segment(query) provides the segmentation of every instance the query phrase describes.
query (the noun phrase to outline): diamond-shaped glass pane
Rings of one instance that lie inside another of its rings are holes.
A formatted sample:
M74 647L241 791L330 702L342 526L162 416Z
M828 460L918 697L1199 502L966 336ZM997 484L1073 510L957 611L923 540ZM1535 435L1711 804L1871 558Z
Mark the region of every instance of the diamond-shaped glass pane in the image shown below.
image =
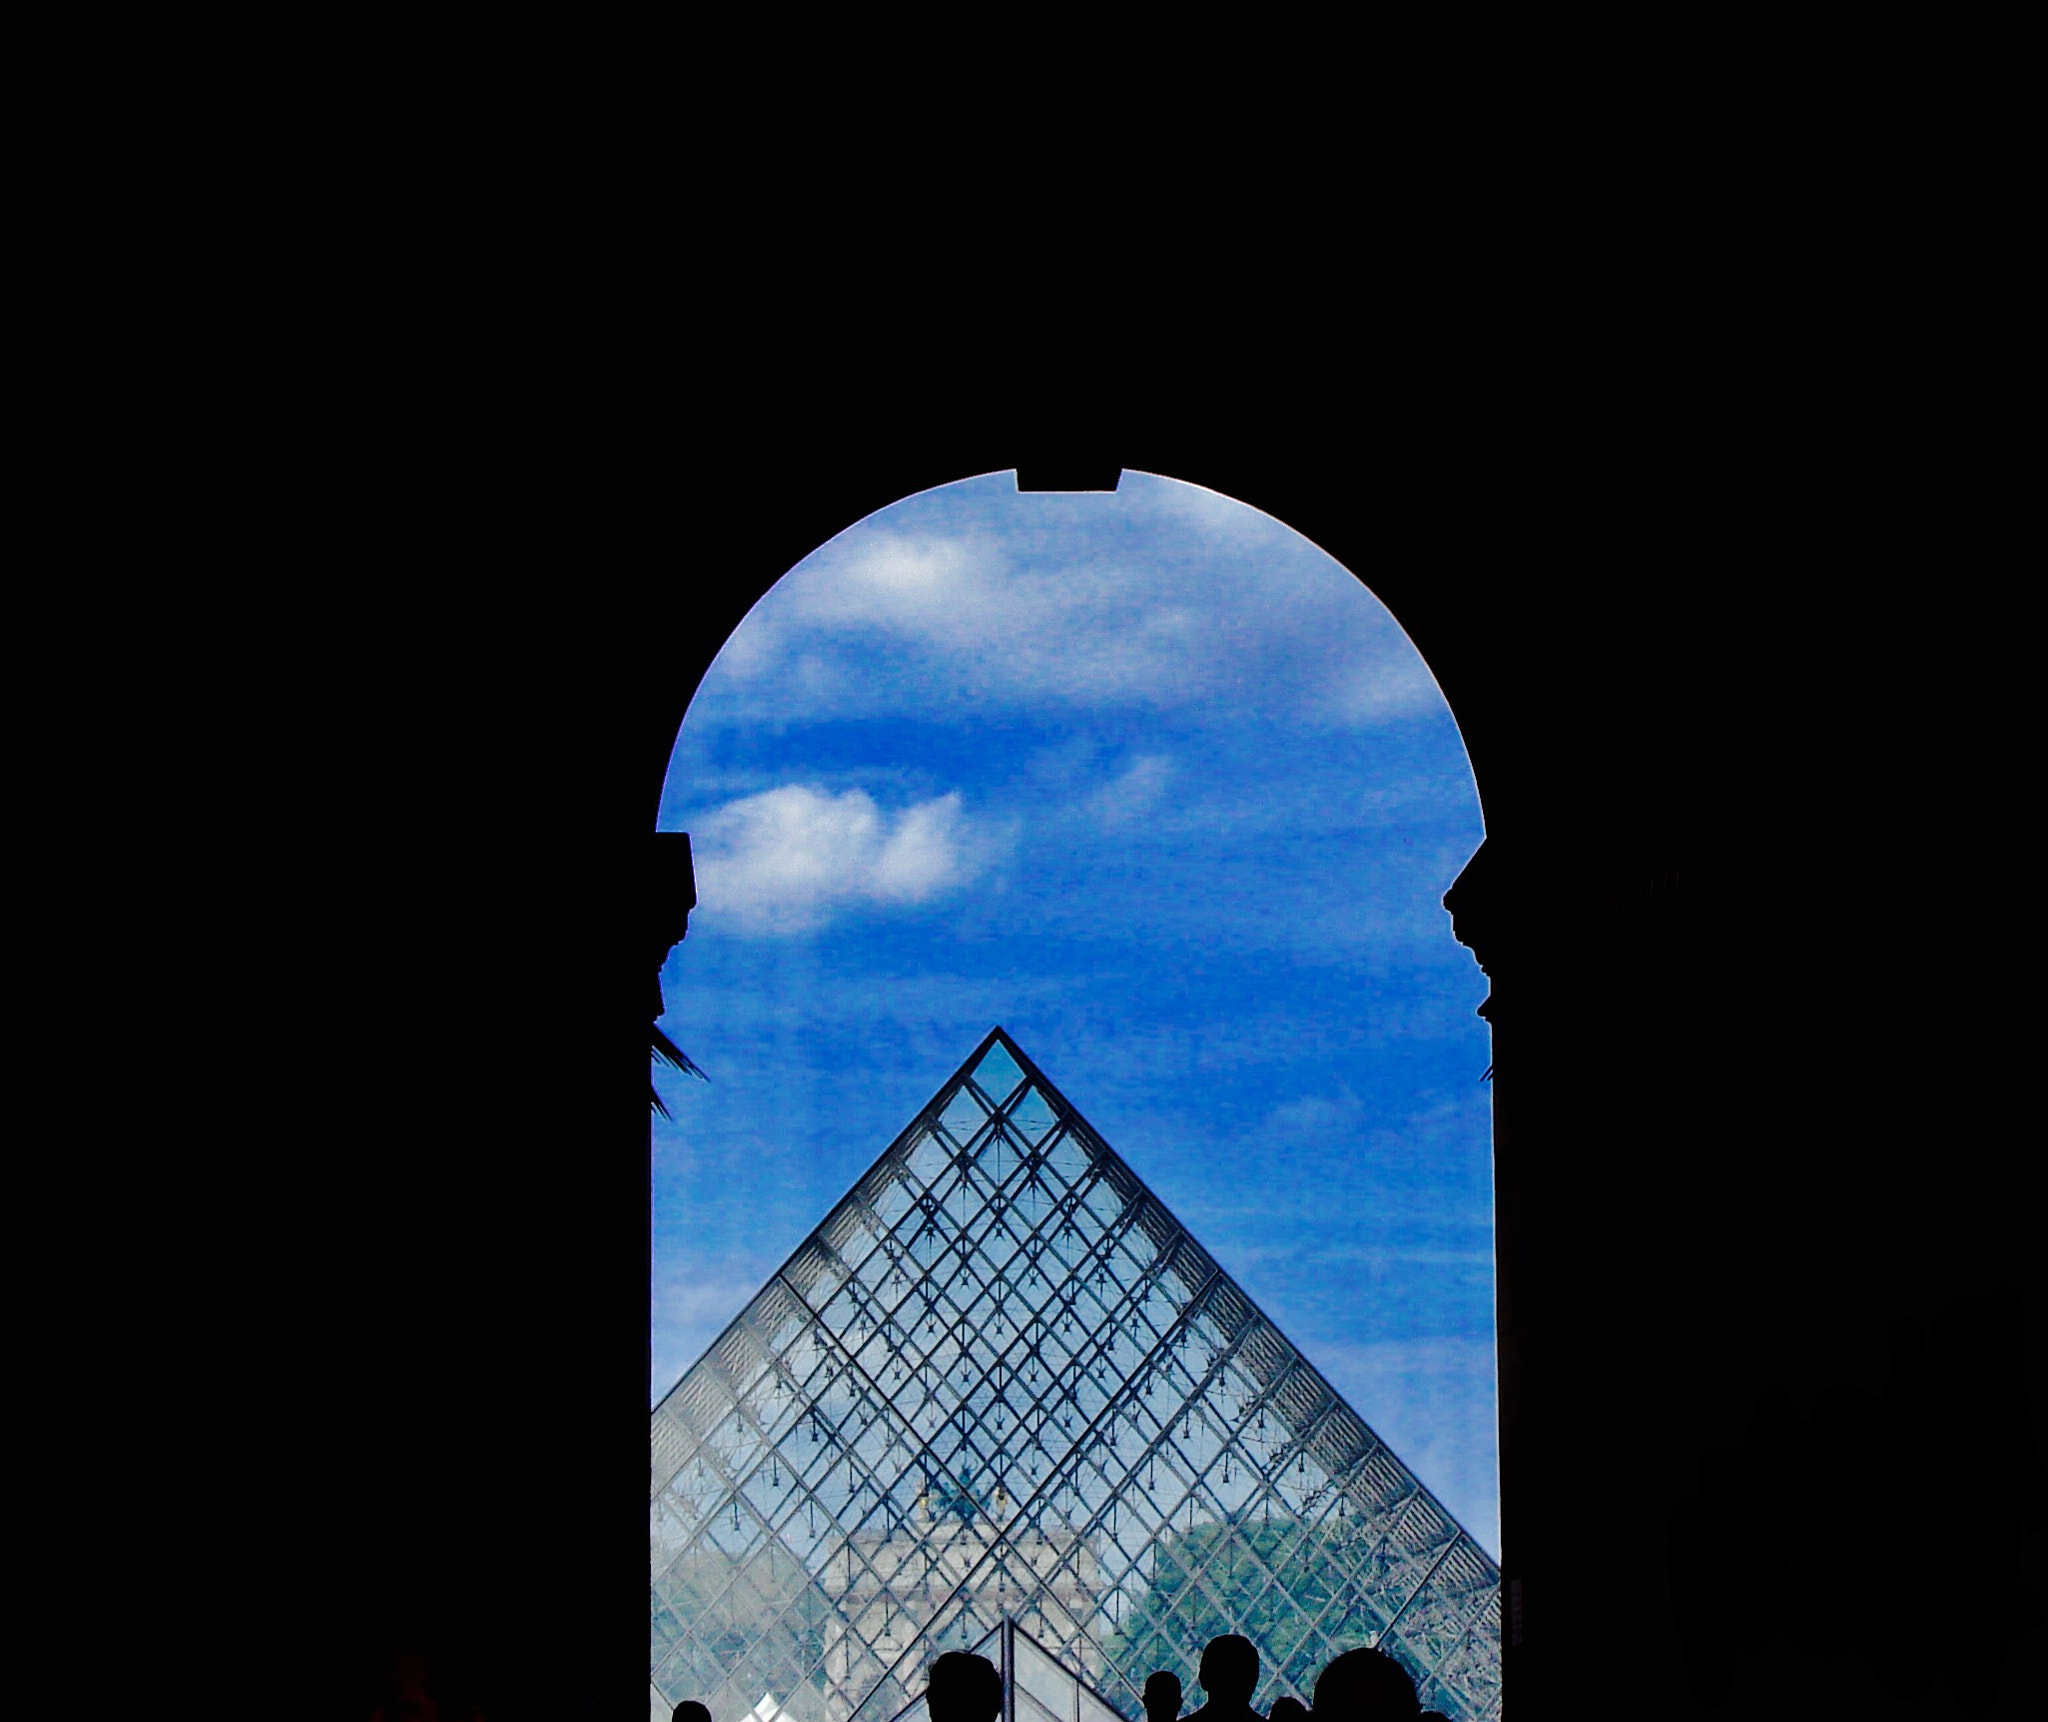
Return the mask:
M938 1112L940 1122L956 1146L966 1146L982 1128L988 1114L970 1090L962 1088Z
M993 1043L973 1071L974 1082L998 1106L1008 1099L1023 1079L1023 1070L999 1037Z
M1322 1667L1345 1648L1378 1643L1412 1669L1426 1703L1463 1722L1483 1722L1500 1704L1499 1570L1081 1118L1051 1094L1000 1032L979 1060L957 1072L920 1116L936 1120L886 1152L653 1414L650 1489L651 1703L704 1700L716 1716L775 1722L882 1722L920 1706L926 1668L941 1651L979 1646L999 1662L1004 1621L1012 1631L1018 1716L1138 1716L1147 1674L1174 1671L1192 1693L1201 1644L1223 1631L1249 1635L1262 1651L1261 1710L1284 1692L1307 1698Z
M1057 1114L1052 1104L1035 1085L1026 1090L1009 1109L1008 1117L1013 1128L1028 1145L1035 1145L1043 1139L1057 1120Z

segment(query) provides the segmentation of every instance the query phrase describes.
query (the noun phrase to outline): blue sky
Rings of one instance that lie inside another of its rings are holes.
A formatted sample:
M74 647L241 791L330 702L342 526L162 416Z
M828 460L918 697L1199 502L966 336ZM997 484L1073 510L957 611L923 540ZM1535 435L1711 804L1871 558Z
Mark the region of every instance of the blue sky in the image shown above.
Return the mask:
M751 611L708 674L684 722L664 792L660 828L692 833L701 902L664 971L665 1027L713 1081L656 1074L675 1121L654 1120L653 1397L665 1391L998 1022L1483 1545L1498 1555L1488 1029L1473 1013L1488 988L1439 901L1484 834L1468 760L1442 695L1408 639L1366 588L1306 540L1260 513L1196 487L1128 472L1113 495L1020 495L1006 472L922 493L869 517L805 559Z

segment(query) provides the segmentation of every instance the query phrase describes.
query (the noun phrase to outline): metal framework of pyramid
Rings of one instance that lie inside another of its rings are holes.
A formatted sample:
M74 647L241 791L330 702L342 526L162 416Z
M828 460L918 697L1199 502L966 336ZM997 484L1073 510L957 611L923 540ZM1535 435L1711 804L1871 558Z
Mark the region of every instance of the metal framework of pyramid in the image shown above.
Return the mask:
M1018 1627L1013 1619L1006 1616L1001 1625L969 1648L969 1653L981 1655L1000 1671L1005 1695L1000 1722L1125 1722L1123 1714ZM889 1722L930 1722L925 1699L921 1694Z
M695 1697L720 1718L887 1722L914 1703L937 1654L976 1646L1012 1619L1028 1639L1133 1718L1149 1672L1174 1671L1194 1704L1200 1648L1217 1633L1242 1632L1261 1650L1260 1709L1285 1692L1308 1698L1317 1673L1343 1649L1376 1644L1414 1673L1423 1705L1473 1722L1500 1714L1500 1576L1496 1565L1239 1289L1000 1028L994 1031L657 1407L652 1417L650 1716Z

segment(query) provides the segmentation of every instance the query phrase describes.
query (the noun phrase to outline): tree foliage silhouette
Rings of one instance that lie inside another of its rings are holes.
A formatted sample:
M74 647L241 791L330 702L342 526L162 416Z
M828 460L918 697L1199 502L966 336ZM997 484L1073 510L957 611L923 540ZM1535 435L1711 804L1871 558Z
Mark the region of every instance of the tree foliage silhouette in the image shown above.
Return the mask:
M663 1064L708 1082L709 1078L657 1025L650 1028L650 1051L653 1058ZM672 1121L672 1116L658 1092L650 1081L650 1102L652 1109L665 1119Z
M1293 1518L1244 1516L1162 1535L1149 1587L1105 1645L1109 1661L1137 1690L1154 1669L1178 1672L1185 1683L1195 1678L1202 1646L1212 1638L1235 1632L1251 1640L1261 1654L1262 1689L1268 1700L1279 1691L1310 1692L1316 1674L1338 1652L1370 1644L1381 1623L1364 1599L1357 1578L1362 1550L1346 1524L1311 1526Z

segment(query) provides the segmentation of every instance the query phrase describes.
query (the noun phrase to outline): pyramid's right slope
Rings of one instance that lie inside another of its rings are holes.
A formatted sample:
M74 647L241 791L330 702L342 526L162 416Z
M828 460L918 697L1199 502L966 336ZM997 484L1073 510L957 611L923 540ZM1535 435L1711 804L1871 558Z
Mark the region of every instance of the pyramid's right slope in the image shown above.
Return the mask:
M1307 1696L1316 1672L1344 1648L1377 1643L1415 1672L1423 1704L1460 1719L1495 1716L1500 1705L1500 1576L1495 1565L1001 1031L994 1031L654 1412L652 1708L693 1696L746 1710L764 1696L797 1721L889 1717L916 1694L935 1654L974 1643L1009 1615L1135 1716L1145 1675L1168 1668L1192 1691L1201 1644L1222 1631L1243 1631L1263 1652L1262 1708L1283 1691Z

